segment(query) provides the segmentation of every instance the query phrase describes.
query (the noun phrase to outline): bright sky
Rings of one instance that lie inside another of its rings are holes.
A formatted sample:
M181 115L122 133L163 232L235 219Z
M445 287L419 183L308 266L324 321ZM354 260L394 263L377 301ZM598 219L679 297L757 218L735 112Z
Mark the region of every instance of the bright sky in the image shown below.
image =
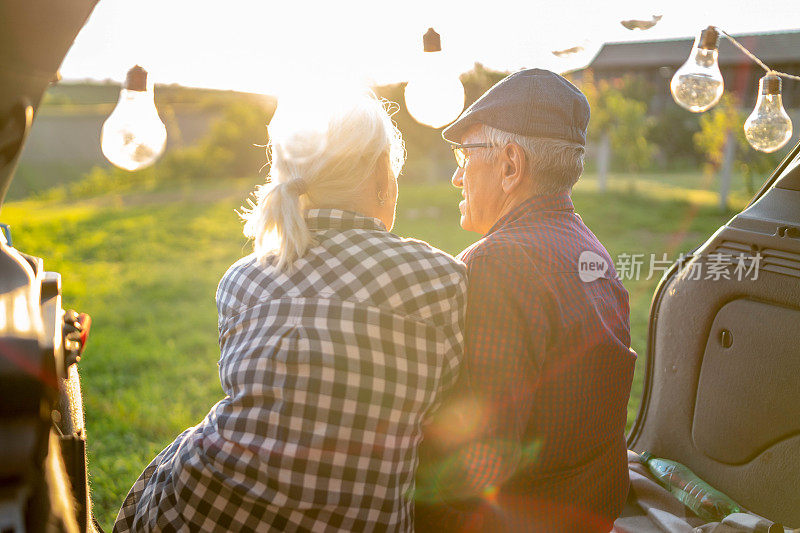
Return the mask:
M443 50L454 73L469 70L476 61L500 71L536 66L561 71L578 66L575 60L587 62L591 57L560 60L550 52L580 45L596 51L603 42L691 37L711 23L731 33L741 33L800 29L800 0L676 0L665 2L626 0L539 1L513 0L450 1L402 0L392 2L332 0L318 2L251 0L101 0L65 59L61 71L65 79L123 79L128 68L138 63L148 69L154 82L278 94L295 83L395 82L409 80L420 63L422 35L430 25L441 34ZM624 29L619 20L646 19L658 14L664 16L654 28L644 31Z

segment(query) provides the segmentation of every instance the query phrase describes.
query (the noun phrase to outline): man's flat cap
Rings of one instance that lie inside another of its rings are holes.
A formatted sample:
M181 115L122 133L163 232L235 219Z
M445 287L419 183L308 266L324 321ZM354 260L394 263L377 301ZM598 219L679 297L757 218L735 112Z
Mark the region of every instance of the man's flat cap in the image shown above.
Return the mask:
M588 101L580 90L560 75L541 69L528 69L511 74L493 86L460 115L458 119L441 133L446 141L459 142L465 131L474 124L484 124L508 132L526 136L559 139L585 145L587 128L590 112Z

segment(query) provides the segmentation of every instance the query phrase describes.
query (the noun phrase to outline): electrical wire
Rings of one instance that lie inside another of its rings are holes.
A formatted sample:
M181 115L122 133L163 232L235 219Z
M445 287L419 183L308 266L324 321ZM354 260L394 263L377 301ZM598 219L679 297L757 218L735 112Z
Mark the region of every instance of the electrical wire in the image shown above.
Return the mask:
M794 75L773 70L740 43L733 37L719 27L714 27L718 32L722 34L743 53L749 58L760 66L769 74L795 80L800 81L800 76Z

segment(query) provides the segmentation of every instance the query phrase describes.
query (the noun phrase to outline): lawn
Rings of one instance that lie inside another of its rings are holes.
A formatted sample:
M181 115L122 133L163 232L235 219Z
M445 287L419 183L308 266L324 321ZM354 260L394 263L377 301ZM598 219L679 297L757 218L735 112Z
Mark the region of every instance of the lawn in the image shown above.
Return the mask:
M44 258L46 268L63 274L64 305L91 314L95 323L81 368L89 442L90 478L96 515L105 529L110 527L125 493L147 462L183 429L198 422L222 395L217 372L218 350L214 293L219 279L230 264L250 250L234 210L241 205L251 185L247 180L231 180L223 184L145 193L110 194L77 202L62 200L29 200L10 203L3 207L1 221L11 224L16 248ZM734 213L719 213L716 196L703 188L700 176L695 176L698 187L686 186L693 178L682 174L679 179L657 176L629 176L612 179L609 191L598 193L591 175L573 193L577 210L615 258L621 254L665 254L671 260L699 244ZM478 237L457 228L459 192L445 183L437 184L402 184L395 233L424 239L454 255ZM649 304L660 273L647 281L647 260L640 280L624 280L631 296L632 345L639 354L645 354ZM635 415L641 388L641 375L638 370L629 410L629 422ZM747 196L740 193L732 195L732 208L741 209Z

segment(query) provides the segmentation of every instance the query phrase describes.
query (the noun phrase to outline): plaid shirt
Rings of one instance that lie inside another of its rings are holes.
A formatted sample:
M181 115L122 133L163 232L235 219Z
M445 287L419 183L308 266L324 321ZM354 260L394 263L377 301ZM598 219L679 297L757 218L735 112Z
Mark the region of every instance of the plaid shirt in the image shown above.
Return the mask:
M437 413L422 445L418 487L417 526L419 531L582 531L609 530L626 497L628 486L625 436L626 409L636 356L630 348L628 294L617 278L609 254L574 211L570 196L564 195L533 197L499 220L486 236L460 254L467 266L469 282L465 356L458 384ZM585 283L579 275L579 256L589 250L605 261L609 268L601 278Z
M462 352L466 288L465 265L420 241L400 238L386 231L380 221L338 209L309 210L306 221L317 242L286 274L259 263L252 254L235 263L222 278L217 293L221 353L220 378L226 397L215 405L200 424L185 431L154 459L135 483L121 509L113 531L411 531L413 527L413 489L422 422L444 388L453 384Z

